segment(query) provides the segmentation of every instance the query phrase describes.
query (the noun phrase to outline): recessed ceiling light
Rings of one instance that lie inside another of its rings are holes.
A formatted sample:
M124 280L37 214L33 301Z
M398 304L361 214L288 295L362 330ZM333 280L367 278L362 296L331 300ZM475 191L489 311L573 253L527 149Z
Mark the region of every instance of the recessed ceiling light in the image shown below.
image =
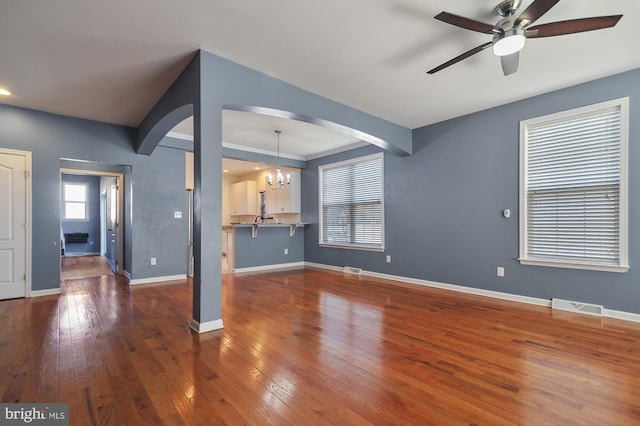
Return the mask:
M11 95L11 92L3 88L0 88L0 95L9 96Z
M254 167L254 170L260 170L260 167L256 167L258 166Z
M230 171L226 169L223 170L224 173L228 173Z

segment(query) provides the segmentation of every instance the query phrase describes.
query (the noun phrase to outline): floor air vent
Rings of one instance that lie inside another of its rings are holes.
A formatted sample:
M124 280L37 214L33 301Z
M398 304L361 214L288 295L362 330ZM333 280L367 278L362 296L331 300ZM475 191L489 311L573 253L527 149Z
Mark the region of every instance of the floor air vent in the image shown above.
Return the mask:
M553 298L552 301L552 308L560 310L573 312L586 314L596 316L603 316L603 306L579 302L565 300Z
M343 269L343 273L350 274L361 275L362 271L362 269L361 268L346 266L344 266Z

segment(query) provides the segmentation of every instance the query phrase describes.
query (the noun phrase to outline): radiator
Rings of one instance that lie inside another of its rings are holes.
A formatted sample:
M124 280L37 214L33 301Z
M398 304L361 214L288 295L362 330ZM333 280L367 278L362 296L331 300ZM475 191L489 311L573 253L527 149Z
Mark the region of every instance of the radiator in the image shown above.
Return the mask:
M66 233L64 234L65 238L65 243L68 244L73 244L86 243L88 242L89 234L87 233Z

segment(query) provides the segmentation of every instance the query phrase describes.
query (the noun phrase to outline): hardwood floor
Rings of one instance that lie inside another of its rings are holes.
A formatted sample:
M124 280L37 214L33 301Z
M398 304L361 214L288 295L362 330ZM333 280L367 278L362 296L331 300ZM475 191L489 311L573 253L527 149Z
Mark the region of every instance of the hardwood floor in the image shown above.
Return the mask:
M63 280L82 278L86 278L104 275L108 275L112 274L110 267L104 256L66 256L61 258L61 275Z
M187 327L191 318L191 284L185 281L129 287L122 278L111 275L66 280L63 295L0 301L0 394L3 402L69 402L71 424L189 424L336 424L343 425L380 424L591 424L624 425L640 423L640 324L550 311L550 309L437 290L311 269L266 273L223 276L223 330L197 335Z

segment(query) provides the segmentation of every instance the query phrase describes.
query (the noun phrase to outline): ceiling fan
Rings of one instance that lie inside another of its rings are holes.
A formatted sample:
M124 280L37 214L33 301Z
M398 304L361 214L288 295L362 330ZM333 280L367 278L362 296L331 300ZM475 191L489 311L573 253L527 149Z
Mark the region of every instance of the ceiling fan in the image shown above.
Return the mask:
M495 26L446 12L438 14L435 19L469 30L493 35L493 40L485 43L458 56L428 71L427 74L433 74L492 46L494 54L500 57L503 70L505 77L517 71L519 59L519 51L524 47L526 39L546 37L570 34L607 28L615 26L623 15L616 15L595 17L567 20L538 25L530 26L553 7L560 0L535 0L521 13L516 18L515 13L522 0L504 0L496 8L497 13L502 17Z

